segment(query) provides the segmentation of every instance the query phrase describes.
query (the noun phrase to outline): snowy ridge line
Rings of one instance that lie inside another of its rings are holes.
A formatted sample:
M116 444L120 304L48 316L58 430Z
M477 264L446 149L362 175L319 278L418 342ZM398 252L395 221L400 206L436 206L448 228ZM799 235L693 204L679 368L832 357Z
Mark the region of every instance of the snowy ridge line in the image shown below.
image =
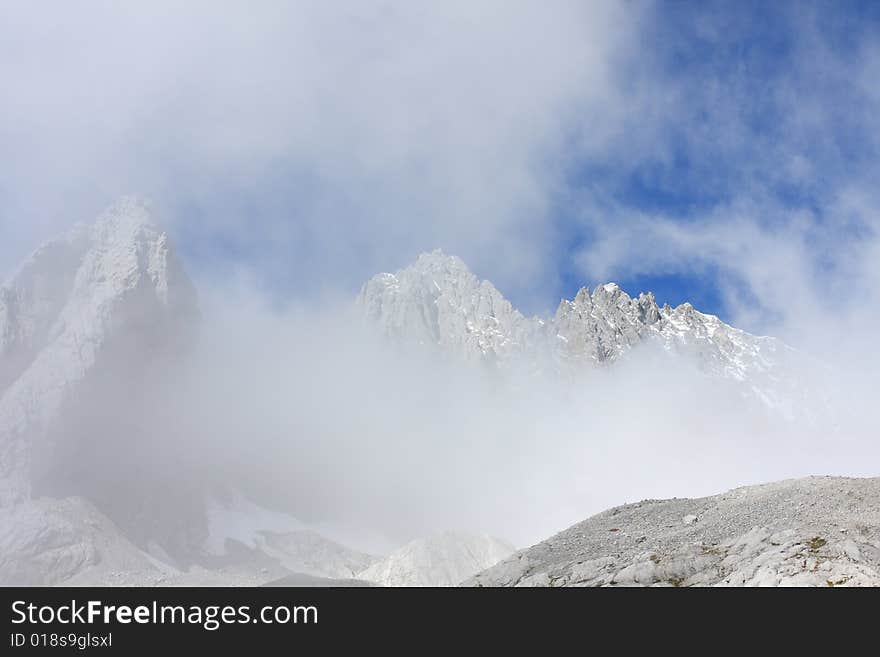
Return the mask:
M572 300L562 300L552 318L525 317L488 281L478 279L460 259L437 250L420 255L415 263L395 273L378 274L364 284L355 302L361 316L390 338L401 343L433 347L456 358L486 363L505 369L523 368L528 371L552 371L565 374L611 365L628 355L638 345L654 345L696 366L698 372L739 385L742 394L787 417L794 417L810 397L802 376L807 358L776 338L753 335L722 322L717 316L701 313L689 303L659 306L651 292L631 297L613 282L600 285L591 291L584 286ZM817 402L806 406L819 409L823 404Z

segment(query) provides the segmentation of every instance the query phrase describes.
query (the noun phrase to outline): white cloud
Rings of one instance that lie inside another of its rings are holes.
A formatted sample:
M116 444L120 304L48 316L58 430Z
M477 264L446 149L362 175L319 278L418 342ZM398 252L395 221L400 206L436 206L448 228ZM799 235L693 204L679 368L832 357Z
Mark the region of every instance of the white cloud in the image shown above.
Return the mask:
M745 46L733 57L723 49L727 39L753 39L754 35L731 26L727 37L721 32L727 14L704 16L702 33L716 46L707 52L708 62L696 62L678 72L645 70L644 97L667 99L663 111L647 120L651 144L634 158L634 169L660 161L670 189L683 190L692 205L679 210L637 210L609 190L590 191L578 200L583 228L595 238L578 252L575 259L586 281L672 273L706 277L718 287L732 320L744 328L778 335L831 361L842 358L866 376L873 359L871 327L880 321L880 273L876 264L880 246L880 198L875 190L879 166L880 103L875 34L868 29L851 34L845 46L832 41L831 26L822 10L782 11L789 49L756 61ZM669 166L674 153L684 153L689 164L680 171Z
M528 286L536 273L547 274L554 233L546 218L578 131L578 150L599 148L615 129L624 104L617 92L616 65L633 44L639 16L634 6L608 2L488 2L388 2L371 3L281 2L250 3L83 3L46 6L30 2L6 7L0 35L0 72L5 84L0 131L5 150L1 223L17 246L34 242L65 223L93 216L116 195L133 191L147 194L187 225L187 237L208 241L213 236L286 249L285 266L292 268L318 250L327 264L325 278L344 268L360 278L376 269L402 264L420 250L442 246L513 286ZM6 270L11 253L0 253Z

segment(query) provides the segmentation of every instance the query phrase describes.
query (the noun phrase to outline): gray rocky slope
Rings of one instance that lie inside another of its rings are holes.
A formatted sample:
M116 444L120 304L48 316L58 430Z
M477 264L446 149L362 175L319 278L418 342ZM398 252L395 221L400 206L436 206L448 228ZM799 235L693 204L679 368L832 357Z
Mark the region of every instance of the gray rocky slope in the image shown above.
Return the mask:
M503 561L464 583L471 586L880 586L880 478L861 479L826 477L813 477L735 489L720 495L697 499L648 500L607 510Z

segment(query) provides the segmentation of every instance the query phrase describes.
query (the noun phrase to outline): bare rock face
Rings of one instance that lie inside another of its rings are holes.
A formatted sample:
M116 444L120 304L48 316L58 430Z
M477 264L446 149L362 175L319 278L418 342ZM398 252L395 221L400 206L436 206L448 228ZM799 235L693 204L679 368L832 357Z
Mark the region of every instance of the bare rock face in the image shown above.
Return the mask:
M742 488L709 498L645 501L605 511L509 558L465 582L472 586L880 586L880 479L813 477Z
M558 349L560 357L596 364L602 364L616 360L629 349L646 339L656 324L663 319L652 294L642 295L637 299L632 299L615 284L608 283L595 289L591 295L588 288L582 288L572 301L562 300L552 323L556 333Z

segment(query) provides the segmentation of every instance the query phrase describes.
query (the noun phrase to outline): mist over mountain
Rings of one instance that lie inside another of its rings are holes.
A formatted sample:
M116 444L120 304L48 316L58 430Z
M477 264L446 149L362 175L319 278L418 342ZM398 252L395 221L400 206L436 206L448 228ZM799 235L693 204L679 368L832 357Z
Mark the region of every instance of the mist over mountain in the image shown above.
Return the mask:
M507 555L497 545L472 538L487 532L524 546L610 503L682 487L699 493L749 478L777 478L838 461L851 468L858 454L842 454L827 437L839 430L827 391L815 384L824 367L774 338L750 335L690 306L658 306L650 291L633 298L613 283L582 289L548 318L523 316L489 281L479 280L460 259L438 251L422 254L409 268L369 279L353 303L279 309L262 304L250 290L224 287L197 292L146 202L125 197L100 216L40 248L0 290L0 540L5 547L0 570L4 582L259 583L297 574L321 578L360 578L385 584L455 584Z
M0 37L3 105L0 120L0 584L262 585L399 584L578 585L874 584L878 570L878 375L880 364L880 3L861 0L699 3L604 0L441 2L56 2L50 9L27 0L3 3Z
M42 495L85 495L141 539L171 536L177 528L166 527L159 506L181 497L180 512L185 511L189 482L175 471L173 432L160 401L168 372L179 366L195 346L199 318L195 292L164 233L155 226L145 203L127 197L109 209L91 226L81 226L38 250L0 292L0 368L3 387L0 402L0 467L3 505Z

